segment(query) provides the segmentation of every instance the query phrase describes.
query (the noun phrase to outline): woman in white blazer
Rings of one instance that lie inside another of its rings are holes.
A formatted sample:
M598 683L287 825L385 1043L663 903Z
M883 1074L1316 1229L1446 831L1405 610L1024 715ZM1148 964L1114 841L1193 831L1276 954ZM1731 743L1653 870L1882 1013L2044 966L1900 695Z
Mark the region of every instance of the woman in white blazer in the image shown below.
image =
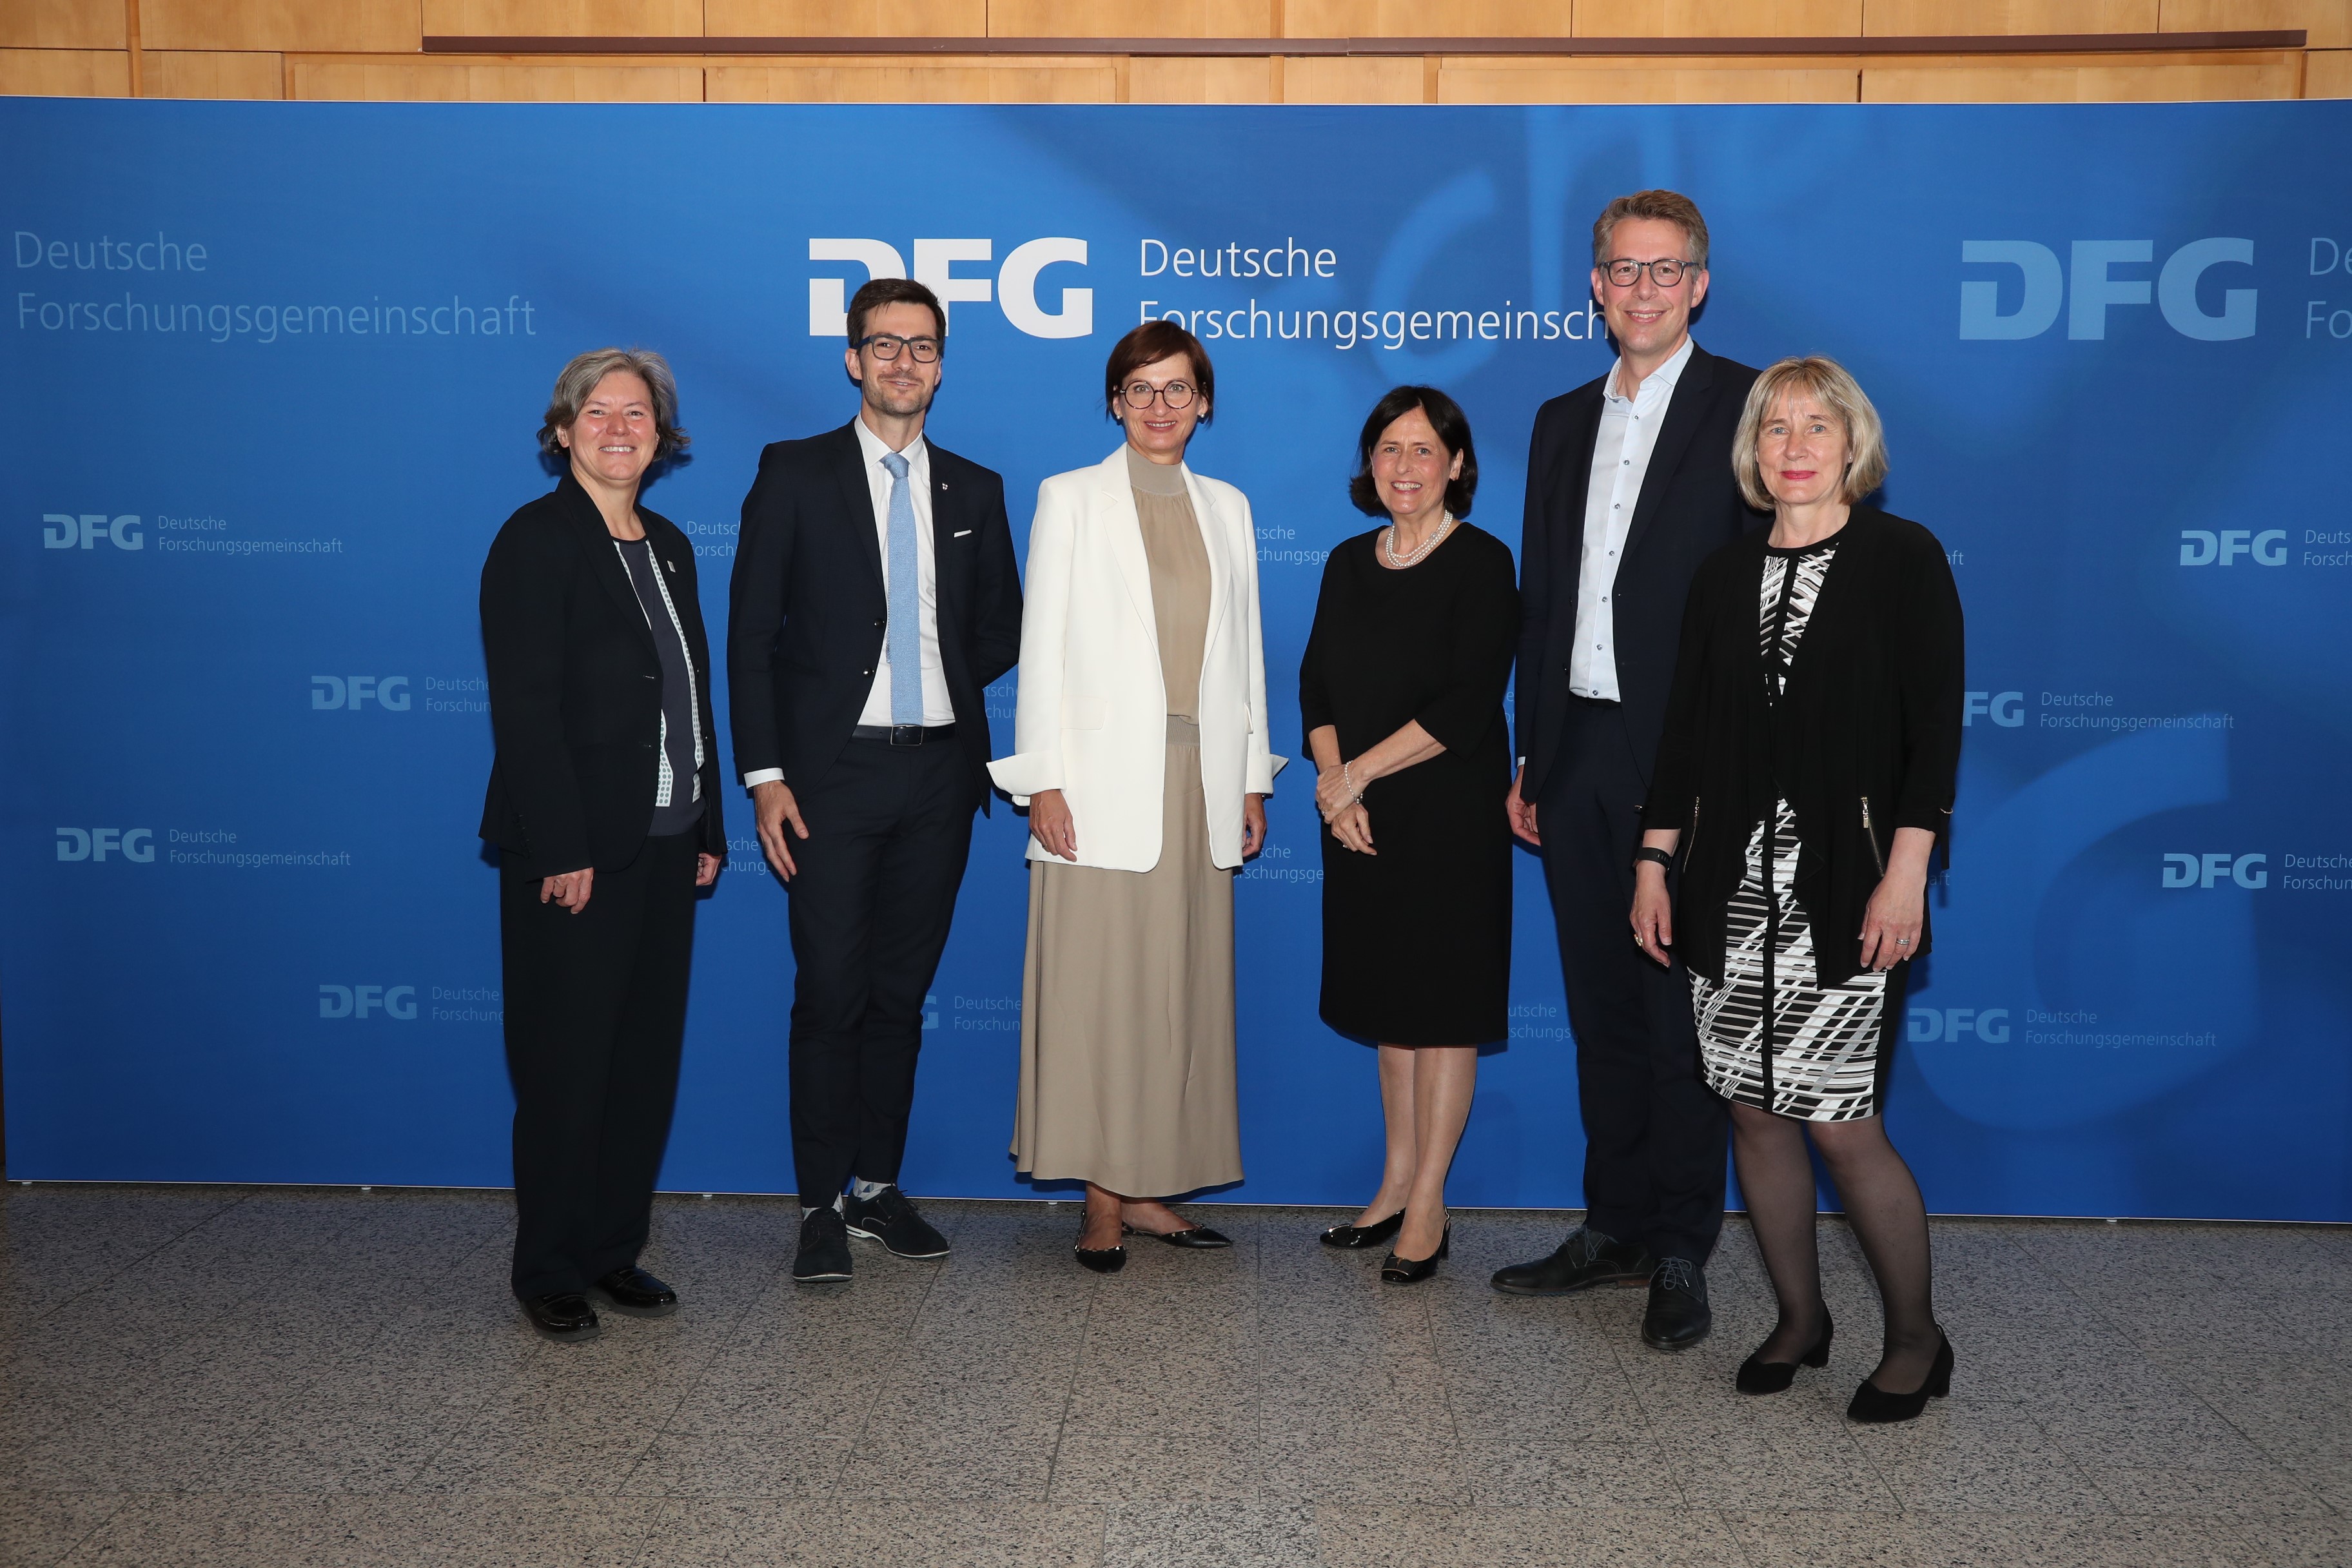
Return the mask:
M1013 754L990 764L995 782L1031 812L1030 895L1020 1079L1013 1150L1018 1170L1038 1180L1083 1180L1088 1192L1076 1257L1100 1273L1124 1266L1123 1235L1150 1235L1180 1247L1224 1247L1228 1238L1181 1218L1159 1199L1241 1179L1234 1068L1233 872L1265 842L1265 801L1284 759L1269 753L1254 531L1247 500L1233 486L1195 474L1181 461L1192 434L1213 412L1213 368L1196 338L1171 321L1151 321L1125 335L1106 366L1105 403L1128 439L1106 462L1045 480L1030 538Z

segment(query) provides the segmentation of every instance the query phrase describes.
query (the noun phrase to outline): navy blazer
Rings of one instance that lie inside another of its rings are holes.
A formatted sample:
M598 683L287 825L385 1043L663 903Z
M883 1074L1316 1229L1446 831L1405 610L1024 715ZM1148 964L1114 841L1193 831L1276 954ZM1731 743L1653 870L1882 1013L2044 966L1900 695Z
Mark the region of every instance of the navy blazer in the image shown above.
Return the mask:
M658 651L631 578L593 500L567 469L555 489L515 510L494 539L481 575L479 606L496 752L479 834L534 876L625 868L638 856L655 811L663 688ZM659 567L667 573L693 665L703 737L701 852L725 858L718 744L710 698L710 667L691 542L671 521L640 504L636 509Z
M845 747L868 698L886 639L887 609L881 547L856 429L846 425L824 436L768 445L745 500L731 582L728 654L735 763L740 775L777 767L797 795L817 785ZM941 662L976 802L986 809L991 741L983 689L1017 662L1020 648L1021 590L1000 475L932 444L929 448L937 620Z
M1709 554L1765 520L1741 500L1729 461L1736 428L1757 371L1693 346L1654 445L1612 589L1616 672L1625 729L1646 784L1663 729L1683 612L1694 575ZM1519 562L1523 615L1515 692L1517 750L1527 760L1522 797L1534 802L1558 757L1570 701L1567 677L1574 635L1590 471L1602 410L1604 376L1543 404L1534 423L1527 476L1524 530Z

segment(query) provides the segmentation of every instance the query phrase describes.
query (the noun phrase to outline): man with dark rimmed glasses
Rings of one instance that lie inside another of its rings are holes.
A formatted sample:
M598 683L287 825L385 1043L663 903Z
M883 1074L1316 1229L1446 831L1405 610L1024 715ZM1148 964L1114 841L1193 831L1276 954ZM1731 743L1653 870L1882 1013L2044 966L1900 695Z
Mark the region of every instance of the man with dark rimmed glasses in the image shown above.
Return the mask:
M969 852L974 809L987 810L990 738L982 691L1018 659L1022 597L1000 476L927 441L924 420L941 383L947 315L930 289L908 279L874 279L856 291L847 312L846 373L861 395L857 416L836 431L766 447L744 507L731 584L728 660L734 751L767 860L788 889L795 980L789 1043L792 1143L803 1218L793 1278L806 1285L851 1278L850 1235L875 1240L900 1258L940 1258L950 1247L898 1189L927 994L943 951Z

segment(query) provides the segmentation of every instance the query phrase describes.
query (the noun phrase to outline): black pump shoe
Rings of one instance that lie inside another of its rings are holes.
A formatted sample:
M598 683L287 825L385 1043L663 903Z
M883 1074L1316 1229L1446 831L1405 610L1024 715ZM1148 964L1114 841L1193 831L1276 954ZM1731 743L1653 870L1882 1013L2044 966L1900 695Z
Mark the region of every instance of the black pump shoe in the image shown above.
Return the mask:
M1334 1226L1322 1232L1319 1238L1322 1245L1340 1249L1368 1249L1391 1240L1400 1229L1404 1216L1402 1209L1369 1226L1360 1226L1350 1224Z
M1164 1233L1149 1231L1122 1224L1123 1235L1148 1237L1181 1249L1215 1249L1230 1247L1233 1244L1230 1238L1212 1228L1198 1225L1176 1231Z
M1087 1220L1082 1208L1078 1244L1074 1244L1074 1256L1081 1266L1097 1274L1109 1274L1121 1271L1127 1260L1127 1253L1123 1245L1107 1248L1089 1249L1082 1245L1085 1235Z
M1906 1421L1920 1415L1929 1398L1948 1395L1954 1360L1951 1345L1939 1329L1940 1347L1923 1385L1914 1393L1899 1394L1884 1392L1867 1378L1858 1386L1847 1411L1848 1418L1856 1422L1880 1424Z
M1416 1260L1403 1258L1392 1250L1384 1258L1380 1276L1385 1282L1401 1285L1417 1283L1432 1278L1436 1270L1436 1265L1450 1256L1451 1224L1449 1219L1444 1229L1439 1248L1430 1257Z
M1782 1393L1791 1386L1798 1365L1817 1368L1827 1366L1834 1327L1825 1310L1823 1326L1818 1342L1794 1363L1761 1362L1761 1350L1746 1359L1737 1372L1736 1385L1742 1394L1763 1395Z

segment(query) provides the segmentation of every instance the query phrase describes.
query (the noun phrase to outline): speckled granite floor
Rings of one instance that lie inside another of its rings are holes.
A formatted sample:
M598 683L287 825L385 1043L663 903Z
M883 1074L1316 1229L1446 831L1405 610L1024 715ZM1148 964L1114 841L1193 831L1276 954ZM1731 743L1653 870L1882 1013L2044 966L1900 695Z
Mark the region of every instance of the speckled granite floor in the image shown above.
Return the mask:
M1872 1360L1876 1303L1848 1234L1825 1227L1832 1306L1846 1328L1832 1367L1772 1400L1736 1397L1731 1370L1765 1328L1769 1298L1746 1231L1736 1220L1713 1267L1717 1335L1680 1359L1638 1344L1639 1290L1548 1302L1493 1295L1490 1269L1549 1249L1564 1227L1559 1215L1465 1212L1442 1277L1411 1290L1381 1286L1374 1258L1332 1255L1313 1243L1324 1212L1227 1208L1232 1253L1140 1248L1123 1275L1097 1279L1069 1260L1073 1205L928 1204L957 1250L944 1265L902 1265L861 1242L852 1286L797 1290L786 1278L794 1215L782 1201L662 1199L648 1263L685 1294L681 1314L658 1322L611 1318L601 1342L560 1348L530 1336L503 1292L509 1209L499 1194L32 1185L0 1197L0 1564L677 1564L1410 1565L1467 1564L2340 1565L2352 1555L2352 1230L2029 1222L1937 1222L1940 1308L1959 1354L1954 1397L1906 1428L1850 1427L1842 1405Z

